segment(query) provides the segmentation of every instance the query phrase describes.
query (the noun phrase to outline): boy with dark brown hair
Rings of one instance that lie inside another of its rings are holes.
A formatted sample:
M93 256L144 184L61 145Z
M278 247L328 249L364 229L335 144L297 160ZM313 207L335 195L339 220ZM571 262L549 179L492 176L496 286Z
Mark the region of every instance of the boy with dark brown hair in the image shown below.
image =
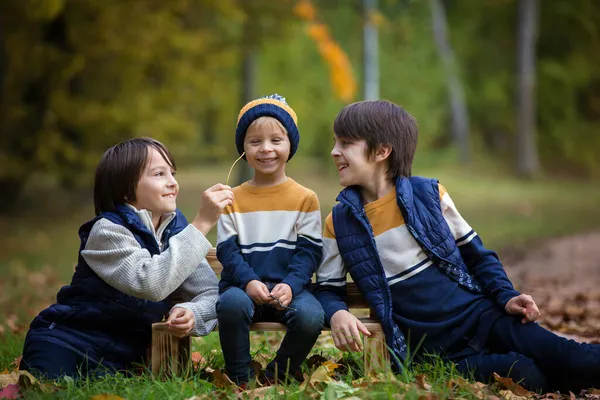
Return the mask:
M434 353L455 364L461 373L473 372L476 379L488 382L494 372L512 378L532 390L573 390L600 385L600 345L582 344L559 337L533 322L541 315L531 296L516 291L494 252L485 248L479 236L461 216L445 188L436 180L412 176L412 163L418 139L416 120L401 107L388 101L364 101L349 105L340 111L334 123L334 147L331 153L338 169L340 184L346 187L337 198L339 202L326 219L323 237L323 261L317 272L317 297L323 305L326 322L330 324L335 345L341 350L361 350L361 334L370 334L363 324L349 312L344 300L347 272L351 276L382 324L395 369L400 370L407 357L409 345L413 352L421 342L417 356Z

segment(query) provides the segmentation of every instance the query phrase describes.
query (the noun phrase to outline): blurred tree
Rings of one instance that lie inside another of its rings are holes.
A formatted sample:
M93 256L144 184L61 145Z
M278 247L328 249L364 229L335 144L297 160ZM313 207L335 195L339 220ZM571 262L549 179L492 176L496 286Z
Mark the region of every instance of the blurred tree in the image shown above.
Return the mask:
M102 2L71 0L7 0L0 4L0 37L5 37L6 57L1 58L5 78L1 96L0 113L1 148L0 161L4 167L0 172L0 182L5 189L0 196L0 210L6 210L15 200L31 174L43 170L67 186L79 184L83 171L89 174L103 150L116 142L132 136L149 135L168 142L172 150L188 147L203 126L206 138L224 126L234 126L233 110L239 108L239 103L230 101L239 85L235 70L239 69L237 57L244 35L243 26L247 20L254 37L285 36L286 22L293 18L292 5L261 0L252 2L253 13L249 15L241 0L172 0L168 2L107 0ZM222 110L212 126L201 125L207 113ZM200 147L199 157L210 154L213 149Z
M537 28L537 0L521 0L517 3L519 8L518 19L518 32L517 36L518 50L517 91L517 168L519 175L526 177L532 177L539 171L538 155L536 143L535 98L535 64L536 52L535 48Z
M442 0L431 0L431 20L435 41L439 55L443 65L447 88L451 123L451 133L454 145L458 147L459 151L459 162L465 164L469 162L470 158L470 150L469 117L464 92L457 68L453 49L448 39L446 11Z

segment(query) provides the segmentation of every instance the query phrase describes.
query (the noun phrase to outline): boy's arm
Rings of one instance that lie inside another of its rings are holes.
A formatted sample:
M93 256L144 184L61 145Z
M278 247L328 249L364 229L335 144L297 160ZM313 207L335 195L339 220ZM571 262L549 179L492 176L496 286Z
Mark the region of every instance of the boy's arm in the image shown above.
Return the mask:
M312 276L320 263L323 253L323 246L321 236L321 217L319 203L316 195L314 193L303 207L303 209L296 223L297 239L296 247L291 261L287 268L288 275L281 282L290 286L294 297L300 293L306 285L310 283Z
M169 248L159 254L151 255L147 249L142 248L133 235L127 228L102 218L94 224L81 255L92 270L105 282L125 294L152 301L161 301L166 298L183 283L205 257L211 247L210 243L199 230L191 224L180 232L169 239Z
M204 336L211 332L217 324L216 305L218 298L218 279L207 261L203 260L193 273L186 279L177 291L177 294L181 296L183 303L176 304L173 308L178 307L184 308L189 310L194 314L195 322L191 332L192 336Z
M441 206L444 218L448 224L453 235L462 257L468 269L483 287L485 293L504 308L507 302L512 298L520 294L513 286L495 252L484 247L481 239L462 217L444 187L440 185L440 190Z
M322 305L325 313L325 323L330 326L332 316L338 311L342 310L349 311L345 302L346 296L346 281L347 273L340 254L335 237L331 214L325 220L325 226L323 236L323 259L316 273L317 282L314 294Z
M238 234L233 217L231 213L225 214L224 212L217 223L217 257L223 266L223 270L221 277L226 279L234 285L244 290L249 282L253 280L261 281L259 277L256 273L245 260L238 244Z

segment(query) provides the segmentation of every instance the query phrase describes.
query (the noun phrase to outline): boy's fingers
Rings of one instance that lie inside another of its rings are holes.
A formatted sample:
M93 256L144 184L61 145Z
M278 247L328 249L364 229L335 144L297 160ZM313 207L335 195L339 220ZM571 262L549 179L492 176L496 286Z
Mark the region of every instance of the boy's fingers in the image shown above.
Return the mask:
M370 332L363 323L359 320L358 319L357 326L359 331L365 335L370 336L371 334Z
M208 192L212 192L222 190L231 190L231 186L220 183L217 183L206 190Z

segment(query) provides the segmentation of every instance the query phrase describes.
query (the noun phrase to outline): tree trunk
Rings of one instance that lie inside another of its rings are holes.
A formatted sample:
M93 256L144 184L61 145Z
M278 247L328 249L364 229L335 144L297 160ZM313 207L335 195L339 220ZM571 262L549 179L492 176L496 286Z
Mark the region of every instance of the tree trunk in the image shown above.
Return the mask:
M377 0L363 0L363 55L364 77L364 100L376 100L380 98L379 87L379 74L378 51L378 36L377 27L373 22L372 15L376 10L377 4Z
M443 64L444 72L448 93L448 97L451 114L451 134L453 143L459 148L459 162L465 164L469 162L470 155L469 119L464 92L458 73L453 50L449 42L447 31L447 21L445 7L441 0L431 0L432 25L437 49Z
M518 45L517 98L517 173L523 177L531 177L539 172L539 163L536 140L535 103L535 53L537 22L537 0L518 0L518 6L517 47Z
M256 53L252 38L251 30L252 28L248 22L246 22L244 35L244 39L242 42L242 61L241 80L242 84L241 97L241 104L240 108L250 101L254 99L256 91L255 87L256 83ZM239 185L252 178L253 174L252 170L247 162L240 160L239 164L238 183Z

